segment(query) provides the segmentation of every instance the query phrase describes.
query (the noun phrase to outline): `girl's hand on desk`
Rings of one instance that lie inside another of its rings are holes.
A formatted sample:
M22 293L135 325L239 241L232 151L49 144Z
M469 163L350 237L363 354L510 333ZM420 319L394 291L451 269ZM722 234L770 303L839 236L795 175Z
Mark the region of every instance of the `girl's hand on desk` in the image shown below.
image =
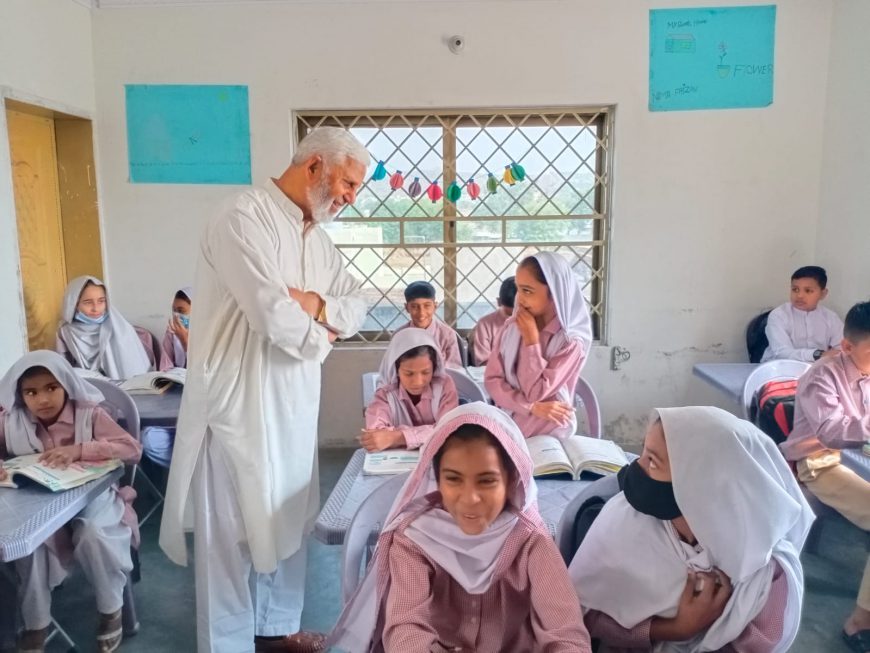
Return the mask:
M532 404L530 411L532 415L541 419L545 419L563 425L569 423L574 409L568 404L558 401L550 401L548 402L536 402Z
M363 448L370 452L375 452L387 449L407 446L402 431L383 429L362 429L358 440Z
M62 469L66 468L72 463L81 459L81 444L78 444L61 447L57 447L47 451L40 456L38 461L50 467Z

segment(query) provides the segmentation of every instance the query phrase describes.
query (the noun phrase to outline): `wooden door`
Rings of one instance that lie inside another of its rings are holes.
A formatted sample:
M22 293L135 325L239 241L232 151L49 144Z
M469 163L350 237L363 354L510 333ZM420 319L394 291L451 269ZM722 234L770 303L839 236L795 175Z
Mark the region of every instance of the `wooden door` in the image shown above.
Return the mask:
M21 270L29 345L30 349L53 348L59 319L63 294L67 281L62 227L59 198L55 134L53 118L7 109L7 121L11 154Z

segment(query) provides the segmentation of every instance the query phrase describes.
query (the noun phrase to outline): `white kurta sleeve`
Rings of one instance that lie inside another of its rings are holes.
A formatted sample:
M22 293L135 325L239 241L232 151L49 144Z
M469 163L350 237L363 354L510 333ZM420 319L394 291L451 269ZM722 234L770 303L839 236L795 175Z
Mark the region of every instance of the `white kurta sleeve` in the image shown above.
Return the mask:
M279 249L271 242L268 234L255 218L236 209L227 218L214 225L210 244L213 256L212 264L218 277L236 301L252 330L271 344L295 358L322 362L331 350L327 331L302 309L299 303L290 298L287 286L283 282L277 259Z
M814 349L798 348L794 346L790 332L794 330L789 328L790 317L785 313L776 309L770 313L766 329L766 334L773 359L784 359L813 362Z
M328 294L322 296L326 304L327 319L330 324L339 330L341 337L346 338L356 333L363 325L367 311L367 303L364 298L361 290L362 282L348 272L345 267L342 257L336 248L330 242L328 252L328 272L332 280L329 287Z

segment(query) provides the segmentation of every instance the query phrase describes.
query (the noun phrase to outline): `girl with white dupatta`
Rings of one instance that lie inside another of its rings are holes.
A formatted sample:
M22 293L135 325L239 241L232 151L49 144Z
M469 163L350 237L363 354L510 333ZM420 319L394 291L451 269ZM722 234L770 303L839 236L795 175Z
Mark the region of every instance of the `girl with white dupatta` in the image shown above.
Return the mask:
M381 364L379 386L365 413L366 425L359 438L360 444L370 452L391 448L417 449L429 439L439 417L458 406L458 395L452 378L445 373L445 364L440 350L432 336L422 329L410 327L394 333Z
M435 651L516 652L587 652L591 650L577 602L559 552L538 513L531 461L524 439L514 423L501 410L480 402L459 406L442 417L391 510L365 578L343 612L328 644L352 653L390 651L429 653Z
M735 653L785 653L798 632L803 594L803 575L799 555L814 517L790 469L772 440L750 423L712 406L657 409L647 432L641 457L619 473L622 492L609 500L589 530L569 569L584 611L586 624L593 638L602 640L606 651L639 650L673 653L724 651Z
M562 438L575 434L577 425L573 407L574 390L592 341L591 319L580 281L564 258L552 252L544 251L524 259L517 268L515 278L517 289L514 313L495 338L485 373L485 386L496 405L511 414L525 437L544 434Z
M149 371L151 367L145 344L134 328L108 300L105 284L94 276L80 276L69 282L65 292L62 309L62 321L57 334L56 351L66 357L73 366L96 372L111 379L126 379Z
M139 443L125 431L98 405L104 398L99 391L78 376L68 362L56 352L40 350L25 355L15 363L0 381L0 460L10 457L39 453L41 462L50 467L64 468L78 461L122 460L126 463L137 463L141 454ZM113 486L94 498L67 525L62 527L32 554L15 562L21 581L21 613L25 628L17 649L26 653L43 651L51 618L51 592L66 576L73 561L78 562L95 591L99 622L97 634L97 650L101 653L116 650L122 640L121 611L127 572L132 569L130 546L139 534L135 514L129 504L135 496ZM0 482L7 475L0 461Z

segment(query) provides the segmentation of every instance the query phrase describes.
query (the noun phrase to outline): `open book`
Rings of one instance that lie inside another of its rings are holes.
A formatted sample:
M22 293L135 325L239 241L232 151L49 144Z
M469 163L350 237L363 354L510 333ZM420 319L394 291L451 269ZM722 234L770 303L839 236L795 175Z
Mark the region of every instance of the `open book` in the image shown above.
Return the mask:
M366 452L363 470L364 475L389 475L398 474L410 471L415 468L420 456L419 450L394 449L390 449L379 452Z
M614 473L629 463L623 450L614 442L585 436L575 435L561 440L551 436L542 435L530 437L526 440L534 466L534 477L546 476L567 475L576 481L584 471L600 475L606 475Z
M22 477L32 480L55 492L66 490L79 486L98 478L122 466L122 462L118 460L90 461L78 461L69 465L66 469L52 468L37 461L42 453L36 453L5 460L2 464L8 475L6 479L0 483L0 487L18 488Z
M176 384L184 385L186 378L186 368L175 368L158 372L150 372L134 376L121 383L120 387L130 394L161 394Z

